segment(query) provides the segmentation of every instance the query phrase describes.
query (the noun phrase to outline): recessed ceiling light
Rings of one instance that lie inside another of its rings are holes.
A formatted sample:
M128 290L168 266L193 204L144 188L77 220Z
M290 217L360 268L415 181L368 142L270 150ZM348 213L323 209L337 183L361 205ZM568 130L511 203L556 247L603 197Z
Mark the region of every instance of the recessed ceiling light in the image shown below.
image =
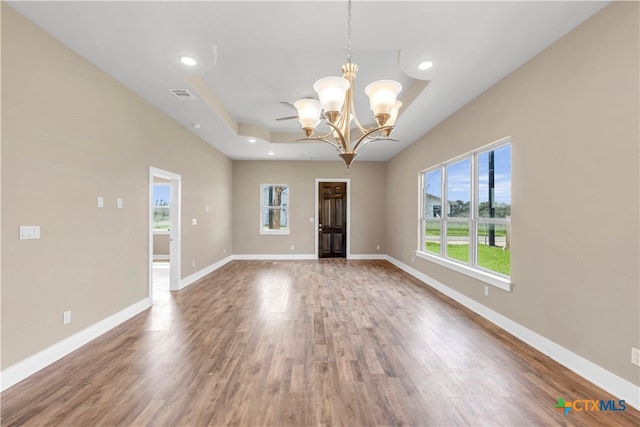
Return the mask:
M258 141L254 138L250 138L248 141L249 143L253 143L252 144L257 142Z
M271 151L267 153L269 156L273 156L275 153Z
M423 71L432 68L434 64L433 60L424 60L418 64L418 69Z
M202 126L198 123L191 123L191 127L195 129L198 129Z
M195 66L198 62L197 60L190 56L186 55L180 55L179 58L180 61L185 65L191 66Z

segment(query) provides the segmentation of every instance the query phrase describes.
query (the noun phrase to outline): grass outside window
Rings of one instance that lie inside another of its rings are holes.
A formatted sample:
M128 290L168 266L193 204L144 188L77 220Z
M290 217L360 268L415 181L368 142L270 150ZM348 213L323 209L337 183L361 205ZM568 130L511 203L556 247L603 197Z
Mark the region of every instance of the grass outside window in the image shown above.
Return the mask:
M493 247L480 244L478 247L478 265L483 268L509 276L510 274L510 251L499 247ZM447 253L450 257L466 263L469 261L469 244L447 244ZM441 249L440 243L432 242L426 242L425 249L427 252L439 254Z

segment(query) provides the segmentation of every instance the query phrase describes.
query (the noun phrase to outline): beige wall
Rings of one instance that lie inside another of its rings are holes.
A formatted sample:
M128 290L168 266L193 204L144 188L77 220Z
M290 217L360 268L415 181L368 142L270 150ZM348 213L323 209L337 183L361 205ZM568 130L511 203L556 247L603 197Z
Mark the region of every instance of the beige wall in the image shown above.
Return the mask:
M149 167L153 166L182 175L182 278L223 259L223 249L231 253L231 197L232 161L22 17L3 2L2 7L2 193L2 365L3 369L147 297L148 293L148 216ZM19 225L41 225L41 240L18 240ZM72 310L72 323L62 326L62 316L64 310ZM104 197L105 208L96 208L97 196ZM117 197L123 198L124 208L116 209ZM216 206L211 212L205 212L205 204ZM191 218L198 218L198 226L191 226Z
M344 164L340 161L330 162L296 161L234 161L233 174L233 210L234 214L233 233L234 254L296 254L313 255L315 251L315 226L308 218L316 216L315 207L315 178L350 179L351 211L351 254L385 254L384 225L385 164L378 162L360 162L356 160L353 165L351 174L346 176ZM259 235L260 203L260 184L288 184L290 188L290 235ZM289 249L294 244L294 250ZM375 249L380 244L380 250Z
M630 363L631 346L640 347L639 202L639 14L637 1L610 5L452 116L388 163L386 237L388 254L633 383L640 384L638 368ZM508 135L512 136L512 279L515 286L510 294L493 287L488 298L483 296L483 283L421 259L411 260L417 245L417 178L421 170Z

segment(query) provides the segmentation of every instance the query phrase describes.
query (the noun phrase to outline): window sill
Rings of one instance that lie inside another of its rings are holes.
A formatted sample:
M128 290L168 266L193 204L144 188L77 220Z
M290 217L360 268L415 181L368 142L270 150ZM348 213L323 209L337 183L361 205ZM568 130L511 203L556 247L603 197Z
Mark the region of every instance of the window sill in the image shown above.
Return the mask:
M170 233L170 231L169 230L161 229L154 229L153 232L154 235L169 235Z
M435 256L423 251L417 250L415 252L416 256L443 266L481 281L488 284L499 288L506 291L511 292L512 288L512 284L510 278L503 277L464 265L439 257Z
M264 235L289 235L291 231L287 230L259 230L259 234Z

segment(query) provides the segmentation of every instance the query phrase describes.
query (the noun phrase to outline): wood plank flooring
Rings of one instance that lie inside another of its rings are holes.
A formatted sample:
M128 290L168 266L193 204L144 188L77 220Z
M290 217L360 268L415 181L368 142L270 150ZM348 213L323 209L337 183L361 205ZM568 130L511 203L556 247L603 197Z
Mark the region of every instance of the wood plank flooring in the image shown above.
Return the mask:
M316 261L233 261L184 290L159 297L153 307L1 394L1 422L3 426L65 425L70 426L189 426L212 425L275 426L344 425L353 426L396 425L430 426L613 425L640 425L640 413L628 406L625 412L570 412L566 415L554 407L558 400L610 400L610 395L385 261L327 259Z

